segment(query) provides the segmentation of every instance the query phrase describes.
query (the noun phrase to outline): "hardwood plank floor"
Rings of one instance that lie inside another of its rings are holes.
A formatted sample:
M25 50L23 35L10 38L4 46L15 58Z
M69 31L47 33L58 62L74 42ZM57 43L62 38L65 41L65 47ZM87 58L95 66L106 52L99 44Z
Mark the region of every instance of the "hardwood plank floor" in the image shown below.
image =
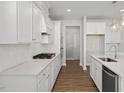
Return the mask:
M89 74L89 69L88 71L84 71L83 72L82 67L79 66L79 61L67 61L67 66L65 67L63 66L58 77L56 82L52 91L55 92L96 92L98 91L91 78Z

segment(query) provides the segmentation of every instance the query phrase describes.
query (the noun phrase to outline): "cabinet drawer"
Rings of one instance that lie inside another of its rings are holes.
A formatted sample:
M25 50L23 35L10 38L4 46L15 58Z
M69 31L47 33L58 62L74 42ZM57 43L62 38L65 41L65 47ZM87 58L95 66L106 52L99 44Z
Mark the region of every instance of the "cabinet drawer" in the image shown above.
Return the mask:
M45 70L44 70L40 72L38 76L38 82L40 82L46 75L46 74Z
M39 73L38 77L38 81L39 81L45 77L49 76L48 75L48 69L46 67L44 70Z
M49 66L47 67L42 71L39 73L38 77L38 81L39 81L45 77L45 78L49 77L50 73L49 71L50 67Z

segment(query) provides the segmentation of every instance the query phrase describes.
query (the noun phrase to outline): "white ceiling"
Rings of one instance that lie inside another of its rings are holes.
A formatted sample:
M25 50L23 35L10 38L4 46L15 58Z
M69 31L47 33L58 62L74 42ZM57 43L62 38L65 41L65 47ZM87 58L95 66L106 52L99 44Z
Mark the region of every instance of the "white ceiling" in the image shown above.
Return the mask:
M108 18L115 17L120 18L121 15L120 10L120 9L124 9L124 1L120 1L116 2L115 7L113 7L113 5L111 1L48 1L48 2L50 5L50 17L53 19L62 19L60 20L67 19L81 19L83 15L84 16L88 16L92 18ZM71 9L72 11L68 13L69 12L66 12L67 9Z

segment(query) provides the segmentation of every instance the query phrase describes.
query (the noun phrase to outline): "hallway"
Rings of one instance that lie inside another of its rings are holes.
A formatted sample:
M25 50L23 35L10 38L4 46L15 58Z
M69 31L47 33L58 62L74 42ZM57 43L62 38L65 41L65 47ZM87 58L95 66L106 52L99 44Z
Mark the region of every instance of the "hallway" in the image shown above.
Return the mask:
M92 80L91 79L88 71L83 71L81 66L80 68L79 65L79 61L67 61L67 65L66 67L62 67L62 68L55 84L54 89L53 87L53 92L94 92L98 91L95 86Z

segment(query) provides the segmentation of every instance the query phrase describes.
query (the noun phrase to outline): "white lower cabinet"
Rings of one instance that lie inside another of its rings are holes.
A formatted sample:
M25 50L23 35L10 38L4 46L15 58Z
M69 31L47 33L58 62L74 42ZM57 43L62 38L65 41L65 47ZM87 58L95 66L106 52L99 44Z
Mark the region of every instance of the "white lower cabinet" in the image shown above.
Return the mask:
M26 76L24 75L19 76L21 75L1 75L0 78L0 92L15 92L20 91L18 92L22 91L26 92L30 91L34 92L37 91L37 86L36 77L32 75L33 76L27 75Z
M49 86L51 82L50 80L50 76L51 77L49 72L50 70L49 66L42 71L44 72L41 72L38 76L38 80L37 78L38 82L37 85L38 83L38 92L43 92L41 91L45 92L48 92L50 90L50 86Z
M98 63L94 58L91 58L90 72L90 74L93 80L100 92L102 91L102 64Z
M102 65L100 63L96 62L96 70L97 76L96 74L97 79L96 77L96 83L99 90L100 91L102 91Z
M119 92L124 92L124 77L119 77Z
M91 61L90 70L90 75L93 80L94 80L94 76L95 78L94 73L94 66L93 59L91 57Z
M42 76L40 76L41 78L40 77L41 81L38 83L39 85L38 89L39 87L38 91L41 92L50 92L52 89L56 80L58 75L61 68L61 64L62 66L60 56L59 54L53 61L50 65L49 63L49 66L44 70L47 70L42 72Z
M102 92L102 64L101 64L96 60L94 59L96 58L91 57L90 71L90 75L96 85L100 92ZM117 91L121 92L124 92L124 77L122 76L123 77L119 76L118 81L118 86L119 90Z
M44 91L45 93L46 89L46 81L45 83L46 79L43 75L43 79L42 77L41 79L38 83L38 92L40 92Z
M60 55L57 56L52 61L52 62L47 65L44 69L40 68L42 69L39 73L35 75L36 74L24 74L21 72L21 74L13 74L15 73L11 74L10 75L11 71L15 68L12 68L12 69L8 71L9 73L7 74L1 74L0 77L0 91L5 92L48 92L52 91L52 89L53 87L59 72L61 67L61 62ZM20 71L23 67L23 69L27 69L27 66L29 66L30 68L31 63L28 65L25 66L23 63L23 66L16 67L17 70L18 68L18 71L15 72L18 73L19 70L19 73L20 73ZM37 65L39 65L38 63ZM29 69L28 70L29 72Z

